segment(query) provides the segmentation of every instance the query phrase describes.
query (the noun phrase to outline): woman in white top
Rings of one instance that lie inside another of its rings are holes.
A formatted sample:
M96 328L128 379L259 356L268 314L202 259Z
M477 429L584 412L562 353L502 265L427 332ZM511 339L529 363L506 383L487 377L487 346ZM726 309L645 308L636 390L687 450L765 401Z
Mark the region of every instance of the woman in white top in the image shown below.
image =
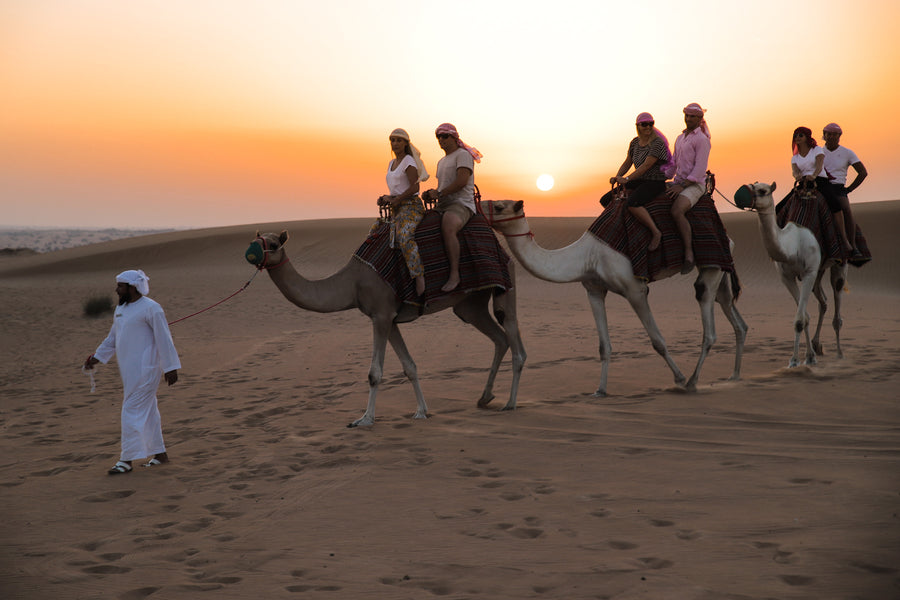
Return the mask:
M791 161L793 176L798 183L802 182L806 185L814 184L816 189L822 194L832 213L841 213L842 209L840 201L837 197L830 183L827 173L824 168L825 153L823 148L818 145L809 128L800 126L794 130L792 141L793 155ZM848 252L852 252L853 248L843 230L843 222L842 218L838 228L844 249Z
M398 243L410 273L416 284L416 292L420 297L425 291L424 269L415 240L415 231L425 212L424 206L419 196L419 183L427 180L429 176L422 162L419 151L410 142L410 137L404 129L398 128L391 132L389 139L392 151L395 157L389 162L386 180L390 194L379 197L378 205L391 207L395 238Z

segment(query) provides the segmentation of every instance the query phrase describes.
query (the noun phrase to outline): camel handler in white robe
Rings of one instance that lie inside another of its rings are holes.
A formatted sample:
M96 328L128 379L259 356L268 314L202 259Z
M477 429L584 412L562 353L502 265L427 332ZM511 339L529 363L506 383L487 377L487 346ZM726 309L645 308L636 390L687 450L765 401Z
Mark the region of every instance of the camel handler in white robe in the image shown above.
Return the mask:
M152 457L144 466L149 467L163 464L169 461L163 439L156 394L162 374L169 386L176 383L181 364L170 333L163 309L158 303L146 296L149 292L149 278L142 270L129 270L118 274L116 291L119 300L109 334L84 364L85 369L91 369L98 363L106 363L116 354L124 389L124 398L121 416L121 452L119 461L107 472L111 475L129 473L132 469L132 461Z

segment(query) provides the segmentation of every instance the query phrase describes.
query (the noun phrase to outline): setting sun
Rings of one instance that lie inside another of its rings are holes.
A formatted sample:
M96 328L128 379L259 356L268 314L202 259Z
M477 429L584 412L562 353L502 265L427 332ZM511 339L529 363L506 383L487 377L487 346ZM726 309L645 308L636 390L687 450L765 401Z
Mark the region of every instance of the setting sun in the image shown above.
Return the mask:
M546 174L541 174L536 181L536 185L539 190L544 191L548 191L553 188L554 184L554 179L552 175Z

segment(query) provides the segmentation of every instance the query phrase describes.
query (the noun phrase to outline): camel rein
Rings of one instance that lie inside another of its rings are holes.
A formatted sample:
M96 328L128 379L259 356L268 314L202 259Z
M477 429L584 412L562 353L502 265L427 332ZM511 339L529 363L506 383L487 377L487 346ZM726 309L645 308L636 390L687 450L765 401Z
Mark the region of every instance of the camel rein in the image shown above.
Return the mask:
M286 256L282 261L275 265L268 265L268 256L273 251L269 249L266 240L262 236L258 236L255 241L260 241L263 249L265 258L261 264L257 266L257 270L245 284L235 292L223 299L207 307L196 312L168 323L170 326L174 324L185 320L203 313L229 300L246 289L252 282L255 277L263 270L270 270L281 266L290 261Z
M229 300L246 289L251 283L261 269L258 269L245 284L235 292L219 301L205 308L191 314L172 321L167 324L170 326L205 312Z

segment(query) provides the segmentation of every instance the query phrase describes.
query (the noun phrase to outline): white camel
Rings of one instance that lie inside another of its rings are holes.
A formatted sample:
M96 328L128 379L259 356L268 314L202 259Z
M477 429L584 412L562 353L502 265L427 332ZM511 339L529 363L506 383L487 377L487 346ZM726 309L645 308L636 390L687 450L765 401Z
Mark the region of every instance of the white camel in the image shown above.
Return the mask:
M520 263L537 278L559 283L579 281L586 289L599 336L599 353L601 361L601 380L594 396L607 396L607 379L611 350L605 302L607 293L611 291L624 297L635 312L649 335L653 348L662 356L674 375L676 385L684 385L688 391L695 391L700 371L710 349L716 340L713 302L718 302L735 331L736 347L734 368L730 380L740 379L741 362L747 328L734 303L734 290L720 268L712 267L699 268L699 273L694 285L701 312L703 335L700 354L695 370L687 382L670 355L665 342L655 322L648 303L648 285L634 276L630 259L587 231L577 242L560 249L550 250L541 247L535 242L524 213L523 201L502 200L498 201L483 201L484 211L492 226L504 235L511 250ZM673 270L663 276L670 276L681 271Z
M334 312L357 308L371 319L374 333L373 355L368 376L369 398L364 415L347 426L352 427L373 425L377 391L382 379L386 345L390 341L415 392L417 407L414 418L427 419L427 408L418 378L416 366L399 331L398 324L412 321L420 316L418 309L399 300L392 288L373 268L353 258L338 272L323 280L307 280L298 273L290 262L284 249L289 234L284 230L279 236L273 233L259 234L245 254L248 262L268 271L272 280L286 298L299 307L321 313ZM520 375L527 357L518 330L515 288L500 294L488 290L451 294L430 303L424 315L450 308L461 320L472 325L488 337L496 346L486 386L477 404L482 408L487 406L494 397L492 389L500 364L508 349L512 349L512 382L509 399L503 410L515 410ZM513 264L510 264L510 275L514 282ZM489 305L493 297L493 318Z
M832 322L836 337L836 353L839 359L843 357L840 341L842 292L847 278L847 265L831 259L823 260L820 246L813 232L790 221L782 228L777 225L775 204L772 194L776 188L774 181L771 185L758 183L744 186L734 195L738 208L755 210L758 214L763 244L775 264L782 281L796 302L797 310L794 322L795 342L789 366L794 367L799 364L799 349L801 332L805 335L806 345L805 365L816 364L816 354L823 355L820 336L827 305L827 299L821 284L825 271L829 270L835 305L835 314ZM819 301L819 317L814 337L810 339L807 306L811 293Z

